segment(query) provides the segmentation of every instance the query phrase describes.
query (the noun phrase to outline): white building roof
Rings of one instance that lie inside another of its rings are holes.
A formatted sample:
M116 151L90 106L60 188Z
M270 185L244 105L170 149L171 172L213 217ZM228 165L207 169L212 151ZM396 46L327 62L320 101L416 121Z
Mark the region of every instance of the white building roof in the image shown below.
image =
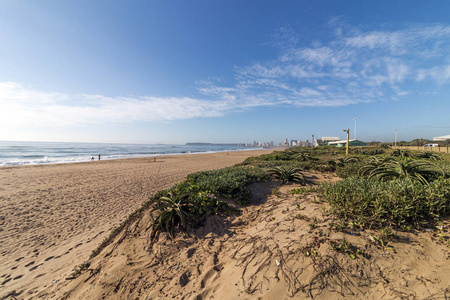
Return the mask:
M338 137L322 137L322 139L321 137L322 141L338 141L341 139Z
M435 137L434 136L433 141L444 141L448 139L450 139L450 135L444 135L446 136Z
M328 145L340 144L347 143L347 140L341 140L337 141L328 143ZM356 139L350 139L349 142L356 141Z

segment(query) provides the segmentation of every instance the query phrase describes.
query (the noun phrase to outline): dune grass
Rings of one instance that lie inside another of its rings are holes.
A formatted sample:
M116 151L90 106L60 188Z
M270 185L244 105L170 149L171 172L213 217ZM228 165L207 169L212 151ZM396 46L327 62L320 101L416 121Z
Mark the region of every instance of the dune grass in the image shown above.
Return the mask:
M442 155L444 161L428 155L422 155L422 159L412 155L390 155L391 150L379 148L351 148L352 159L344 158L344 150L326 146L313 148L289 148L283 151L275 151L271 154L248 158L242 163L235 166L218 170L194 173L189 175L185 181L167 190L159 191L134 212L99 245L92 253L91 258L96 256L104 248L124 229L153 208L157 213L153 227L155 231L167 231L174 237L176 232L186 230L187 226L201 223L207 215L227 213L230 208L226 203L217 199L218 196L234 200L242 206L250 203L251 193L248 187L253 182L268 181L271 169L316 170L322 172L333 172L345 179L336 183L322 183L318 189L331 207L331 212L343 221L370 228L394 228L407 229L410 225L417 227L436 222L441 218L450 215L450 155ZM384 162L404 162L413 159L426 162L427 167L431 164L443 172L426 178L428 185L406 178L397 178L393 176L384 176L384 181L377 180L376 175L369 179L370 166L378 166Z

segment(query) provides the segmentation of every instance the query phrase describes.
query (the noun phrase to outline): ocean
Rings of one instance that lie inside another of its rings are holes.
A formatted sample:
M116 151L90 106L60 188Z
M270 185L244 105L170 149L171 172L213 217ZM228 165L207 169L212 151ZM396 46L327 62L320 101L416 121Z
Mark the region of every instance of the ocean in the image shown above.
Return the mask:
M183 154L206 153L245 150L253 150L261 148L253 148L228 145L200 144L188 145L141 144L120 144L86 143L35 142L20 142L0 141L0 166L49 164L85 162L93 160L98 160L99 153L102 160L122 159L126 158L149 157L171 154Z

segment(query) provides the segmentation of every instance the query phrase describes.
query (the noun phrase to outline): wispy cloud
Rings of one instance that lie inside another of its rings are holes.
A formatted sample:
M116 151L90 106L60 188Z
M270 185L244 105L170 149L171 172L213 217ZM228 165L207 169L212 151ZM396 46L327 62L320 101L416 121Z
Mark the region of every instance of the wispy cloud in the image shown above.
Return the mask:
M450 57L447 52L450 45L450 25L415 25L391 31L367 30L346 27L336 20L329 24L335 27L331 30L334 38L324 41L315 40L308 45L299 45L300 38L291 28L282 28L277 32L274 44L278 46L280 52L278 57L269 61L260 61L248 66L236 68L236 82L229 91L222 89L221 97L232 97L238 101L245 102L250 98L264 99L264 105L290 105L299 107L312 106L338 106L392 99L393 100L415 93L425 93L425 90L419 90L414 86L420 81L429 80L428 87L433 90L436 85L450 84ZM209 83L207 88L199 89L203 93L212 90L217 90L219 85Z
M149 97L108 97L101 95L67 95L59 93L37 91L14 82L0 82L0 124L4 126L44 125L51 126L113 122L152 121L158 121L221 116L232 107L227 100L208 101L185 97L179 98L169 97L165 98Z
M275 45L279 51L278 56L266 61L258 61L250 65L234 67L235 77L231 79L218 78L198 83L199 97L155 97L149 96L127 97L109 97L102 95L71 95L55 92L44 92L13 82L0 82L0 126L31 126L37 124L55 126L104 122L161 121L223 116L232 112L267 106L318 107L334 107L406 97L415 93L424 94L450 82L450 57L447 52L450 47L450 26L442 25L411 26L398 30L366 30L344 27L340 22L329 22L336 27L331 30L332 39L312 41L308 44L299 45L301 37L288 27L277 30ZM426 85L422 84L420 89L414 85L427 81ZM433 86L428 90L423 86Z

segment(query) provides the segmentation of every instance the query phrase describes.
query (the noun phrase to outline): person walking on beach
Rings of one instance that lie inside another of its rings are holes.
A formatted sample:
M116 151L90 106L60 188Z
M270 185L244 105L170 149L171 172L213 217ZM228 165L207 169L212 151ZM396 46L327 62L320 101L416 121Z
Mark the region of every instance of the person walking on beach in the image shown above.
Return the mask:
M98 161L100 161L101 157L100 153L98 156Z

